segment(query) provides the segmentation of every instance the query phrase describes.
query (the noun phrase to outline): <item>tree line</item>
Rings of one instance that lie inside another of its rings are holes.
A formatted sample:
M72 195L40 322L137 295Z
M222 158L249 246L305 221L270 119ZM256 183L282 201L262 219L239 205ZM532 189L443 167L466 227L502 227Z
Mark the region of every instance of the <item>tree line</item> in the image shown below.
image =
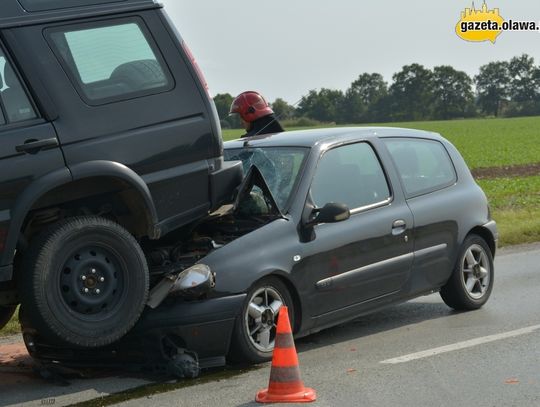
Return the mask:
M524 54L507 61L497 61L481 66L477 75L471 78L468 74L447 65L437 66L431 70L418 63L407 65L392 76L392 83L388 84L380 73L362 73L345 91L325 88L318 90L310 90L300 101L297 106L292 106L279 97L271 104L274 111L280 120L309 119L322 122L349 123L367 123L401 121L438 120L492 116L499 117L540 115L540 66L535 65L534 57ZM234 96L227 94L217 94L214 99L223 127L239 127L239 118L227 115Z

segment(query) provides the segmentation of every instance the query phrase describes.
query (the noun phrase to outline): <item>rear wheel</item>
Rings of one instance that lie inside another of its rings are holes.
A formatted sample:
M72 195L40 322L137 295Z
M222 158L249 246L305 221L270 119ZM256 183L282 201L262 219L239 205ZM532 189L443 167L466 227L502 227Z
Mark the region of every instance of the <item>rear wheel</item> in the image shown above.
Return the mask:
M267 277L257 282L249 291L240 316L236 320L231 347L230 357L233 361L258 363L270 360L273 352L278 313L284 304L288 307L291 324L294 328L294 311L292 298L285 284L276 277Z
M137 241L121 226L107 219L99 217L78 217L64 220L48 228L32 241L23 261L24 276L20 284L21 305L25 313L25 321L42 336L51 340L78 346L91 348L107 345L119 339L130 330L137 321L145 305L148 293L149 275L145 257Z
M0 329L4 328L6 324L10 321L16 309L15 305L12 307L0 306Z
M459 256L452 275L446 285L442 287L440 293L443 300L447 305L457 310L473 310L482 307L488 300L493 287L494 277L493 257L488 245L480 236L474 235L469 235L465 240L461 248Z

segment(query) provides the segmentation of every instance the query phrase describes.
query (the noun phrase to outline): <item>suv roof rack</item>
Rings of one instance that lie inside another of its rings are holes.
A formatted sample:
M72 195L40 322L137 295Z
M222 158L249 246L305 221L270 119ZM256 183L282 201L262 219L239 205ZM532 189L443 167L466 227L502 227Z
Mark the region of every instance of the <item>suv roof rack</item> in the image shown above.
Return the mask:
M2 9L0 12L0 28L8 28L13 26L30 25L53 21L59 21L76 17L103 15L113 12L137 10L149 8L157 8L162 6L154 0L74 0L67 2L64 0L2 0Z

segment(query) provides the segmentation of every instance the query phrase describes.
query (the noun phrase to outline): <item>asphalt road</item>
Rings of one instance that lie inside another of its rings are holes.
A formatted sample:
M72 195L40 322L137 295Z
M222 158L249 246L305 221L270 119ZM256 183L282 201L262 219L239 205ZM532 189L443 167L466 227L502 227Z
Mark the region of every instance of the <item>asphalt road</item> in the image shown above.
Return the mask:
M321 406L508 406L540 406L540 288L540 244L501 250L496 259L495 288L487 305L481 310L464 313L452 312L437 295L427 296L296 341L304 383L317 391L318 398L315 404ZM118 405L125 406L255 406L254 397L257 390L267 386L270 366L264 365L246 372L208 372L200 379L182 383L179 389L177 384L139 389L136 393L126 396L133 398ZM38 395L48 396L57 405L65 405L76 400L93 398L87 392L105 389L128 379L94 378L92 382L78 381L71 386L83 386L86 393L77 393L76 387L64 389L57 398L48 386L28 397L24 405L44 405ZM25 401L23 397L13 398L18 390L16 384L2 392L0 405L10 405L9 400ZM142 384L136 380L125 388Z

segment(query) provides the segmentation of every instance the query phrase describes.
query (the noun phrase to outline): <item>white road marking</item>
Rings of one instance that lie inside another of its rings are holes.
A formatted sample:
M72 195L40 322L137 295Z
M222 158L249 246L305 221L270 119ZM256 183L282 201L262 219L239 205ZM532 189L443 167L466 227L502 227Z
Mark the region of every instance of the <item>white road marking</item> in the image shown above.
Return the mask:
M444 353L472 347L487 343L532 333L540 329L540 324L528 327L493 335L481 337L465 341L439 347L386 360L379 362L383 364L395 364L404 363L415 360L429 357Z

